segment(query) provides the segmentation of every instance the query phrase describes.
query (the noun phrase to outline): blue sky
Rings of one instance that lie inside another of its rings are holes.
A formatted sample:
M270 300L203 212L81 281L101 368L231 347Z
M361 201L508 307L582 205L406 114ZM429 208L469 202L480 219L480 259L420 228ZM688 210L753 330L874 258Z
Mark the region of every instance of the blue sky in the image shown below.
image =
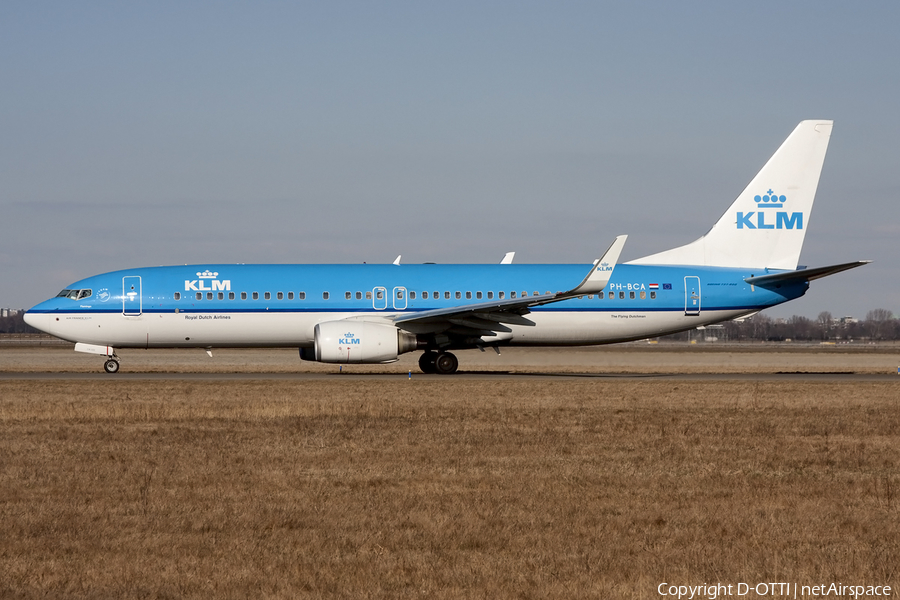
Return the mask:
M496 262L511 249L519 262L590 262L620 233L630 234L623 261L685 243L705 233L801 119L828 118L836 122L801 260L810 267L868 258L874 265L814 282L806 298L769 311L770 315L857 315L878 307L900 314L898 120L894 112L900 92L900 42L894 30L900 11L897 3L777 2L734 3L464 2L443 3L298 2L210 3L29 2L0 4L0 219L0 306L29 307L79 278L114 269L148 265L223 262L389 262L402 253L406 262Z

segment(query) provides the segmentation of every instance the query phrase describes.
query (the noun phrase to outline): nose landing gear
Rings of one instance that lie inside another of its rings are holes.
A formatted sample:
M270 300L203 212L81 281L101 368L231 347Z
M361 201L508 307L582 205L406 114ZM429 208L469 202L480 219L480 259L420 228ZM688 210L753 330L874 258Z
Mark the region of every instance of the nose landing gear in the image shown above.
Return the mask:
M103 346L78 342L73 349L77 352L105 356L107 360L104 365L104 370L111 374L119 371L119 359L115 352L115 348L110 346Z

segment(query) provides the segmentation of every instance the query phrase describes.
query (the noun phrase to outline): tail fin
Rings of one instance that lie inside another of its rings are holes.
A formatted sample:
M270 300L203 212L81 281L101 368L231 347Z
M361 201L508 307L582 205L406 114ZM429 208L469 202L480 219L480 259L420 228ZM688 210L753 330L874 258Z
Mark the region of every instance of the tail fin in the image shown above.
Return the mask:
M627 264L687 264L713 266L785 269L796 270L833 124L831 120L808 120L800 123L725 213L706 235L684 246L634 260Z

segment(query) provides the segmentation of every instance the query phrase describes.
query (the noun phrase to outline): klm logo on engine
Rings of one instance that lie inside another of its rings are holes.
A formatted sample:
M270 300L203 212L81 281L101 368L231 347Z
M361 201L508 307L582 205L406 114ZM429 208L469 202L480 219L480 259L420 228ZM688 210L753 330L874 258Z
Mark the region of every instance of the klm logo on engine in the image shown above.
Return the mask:
M360 338L355 337L355 335L351 333L347 333L338 339L338 343L341 345L359 345L361 342Z
M185 291L231 291L231 280L217 280L218 272L211 272L207 270L202 272L197 272L198 280L185 280Z
M770 189L764 196L756 195L754 199L759 210L745 213L740 211L737 212L737 229L803 229L803 212L789 212L782 210L787 199L785 195L777 195Z

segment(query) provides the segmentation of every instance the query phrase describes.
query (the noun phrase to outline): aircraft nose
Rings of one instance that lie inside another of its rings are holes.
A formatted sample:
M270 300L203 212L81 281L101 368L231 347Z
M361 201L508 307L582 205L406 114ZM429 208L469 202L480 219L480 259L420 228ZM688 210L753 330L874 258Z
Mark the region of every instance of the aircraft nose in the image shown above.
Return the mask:
M27 310L23 317L25 323L34 328L46 332L47 330L47 323L48 315L44 314L38 314Z

